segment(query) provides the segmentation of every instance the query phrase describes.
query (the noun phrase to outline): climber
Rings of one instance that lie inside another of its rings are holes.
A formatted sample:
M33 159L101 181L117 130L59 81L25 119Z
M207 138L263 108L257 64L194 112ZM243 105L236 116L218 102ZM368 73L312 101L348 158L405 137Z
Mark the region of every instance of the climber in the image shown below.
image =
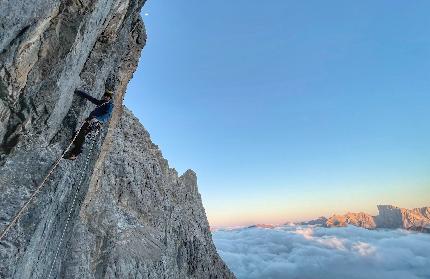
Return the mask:
M97 107L91 112L89 116L85 121L75 138L73 142L71 150L63 157L66 159L75 160L82 151L83 143L84 145L86 135L92 131L100 128L102 123L106 122L110 119L113 109L113 94L110 90L106 90L101 100L99 100L80 90L75 90L76 94L94 103Z

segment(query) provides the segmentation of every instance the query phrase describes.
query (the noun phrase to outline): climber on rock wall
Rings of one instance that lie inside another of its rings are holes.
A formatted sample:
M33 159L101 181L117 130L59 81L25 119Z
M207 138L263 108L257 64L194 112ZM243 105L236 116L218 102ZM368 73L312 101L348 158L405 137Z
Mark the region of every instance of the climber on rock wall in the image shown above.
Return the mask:
M110 90L106 90L101 100L96 99L85 92L80 90L75 90L75 93L84 98L85 98L93 103L97 106L90 114L82 126L77 135L75 135L71 150L63 157L66 159L75 160L82 151L83 143L84 145L86 135L92 131L100 128L102 123L107 122L110 118L114 107L112 98L113 94Z

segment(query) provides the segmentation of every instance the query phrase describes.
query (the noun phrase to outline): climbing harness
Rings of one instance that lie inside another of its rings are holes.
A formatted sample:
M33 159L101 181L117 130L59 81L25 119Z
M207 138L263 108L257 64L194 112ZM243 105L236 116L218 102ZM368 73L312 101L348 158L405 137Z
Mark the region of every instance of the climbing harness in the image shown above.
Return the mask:
M73 199L72 204L67 217L65 225L60 238L60 241L57 247L54 258L53 262L52 262L48 277L48 279L50 279L53 270L64 238L65 234L67 230L71 215L74 208L77 197L80 190L80 187L82 183L84 175L84 171L82 171L79 179L79 183L77 185ZM89 135L92 136L92 141L90 149L86 158L85 164L83 170L87 168L88 163L92 153L92 151L98 135L99 135L100 123L94 123L97 124L95 135Z
M89 122L90 126L90 129L93 131L99 131L101 128L101 124L102 126L101 122L95 119L93 119L93 120ZM91 132L90 137L95 137L99 134L97 132L95 135L92 133Z
M30 204L41 190L50 176L58 166L60 162L63 158L72 145L86 121L81 125L81 126L68 146L57 161L53 165L48 173L44 178L40 184L33 193L27 201L21 208L9 224L3 231L0 236L0 241L4 240L3 239L11 228L16 224L24 212L28 207Z

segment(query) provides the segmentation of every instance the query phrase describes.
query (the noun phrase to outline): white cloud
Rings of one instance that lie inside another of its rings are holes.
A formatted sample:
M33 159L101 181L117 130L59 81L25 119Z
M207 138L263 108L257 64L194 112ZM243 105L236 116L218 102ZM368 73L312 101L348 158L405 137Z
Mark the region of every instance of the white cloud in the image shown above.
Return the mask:
M220 230L213 232L213 239L220 255L239 279L352 279L419 279L430 278L430 235L410 232L402 230L368 230L356 227L338 228L328 228L301 226L284 226L273 229L254 228L248 229Z

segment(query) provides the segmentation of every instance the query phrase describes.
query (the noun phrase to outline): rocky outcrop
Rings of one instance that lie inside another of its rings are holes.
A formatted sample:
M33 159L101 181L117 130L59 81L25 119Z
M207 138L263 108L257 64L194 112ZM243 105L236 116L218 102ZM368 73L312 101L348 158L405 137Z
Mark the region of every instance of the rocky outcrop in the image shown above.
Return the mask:
M256 228L268 229L272 229L276 227L275 225L269 224L255 224L257 225L252 225L245 228L249 229Z
M326 224L328 219L326 217L322 216L316 219L302 222L298 223L300 225L308 225L325 226Z
M127 110L123 114L113 136L111 148L100 168L100 175L94 176L93 186L87 194L72 233L81 237L71 239L65 263L64 274L82 274L76 278L90 278L92 274L97 278L234 278L228 269L220 259L212 242L209 226L197 187L196 174L190 169L180 177L175 170L170 168L157 146L152 143L147 132L134 116Z
M417 208L411 209L400 208L395 206L389 205L378 205L379 215L375 217L378 227L389 228L403 228L408 229L414 227L424 227L430 224L430 207Z
M69 143L74 133L94 106L73 95L75 88L81 88L100 98L106 87L115 93L115 109L110 122L103 128L93 144L89 140L83 154L75 161L61 161L40 193L19 221L0 242L0 278L234 278L215 251L206 218L197 189L195 174L191 170L179 177L167 164L143 128L129 112L123 114L122 100L127 84L136 68L146 37L143 23L139 14L145 0L37 0L33 1L18 0L14 1L0 1L0 192L0 230L4 229L33 192Z
M368 214L362 212L360 213L348 213L344 215L333 215L332 217L328 218L324 225L327 227L339 227L343 226L352 225L369 229L373 229L377 226L375 222L374 217Z
M394 229L401 228L410 230L427 232L430 221L430 207L417 208L413 209L405 209L390 205L378 205L379 214L375 217L365 213L348 213L344 215L334 215L328 219L323 225L327 227L336 227L352 225L369 229L382 228L387 228Z

